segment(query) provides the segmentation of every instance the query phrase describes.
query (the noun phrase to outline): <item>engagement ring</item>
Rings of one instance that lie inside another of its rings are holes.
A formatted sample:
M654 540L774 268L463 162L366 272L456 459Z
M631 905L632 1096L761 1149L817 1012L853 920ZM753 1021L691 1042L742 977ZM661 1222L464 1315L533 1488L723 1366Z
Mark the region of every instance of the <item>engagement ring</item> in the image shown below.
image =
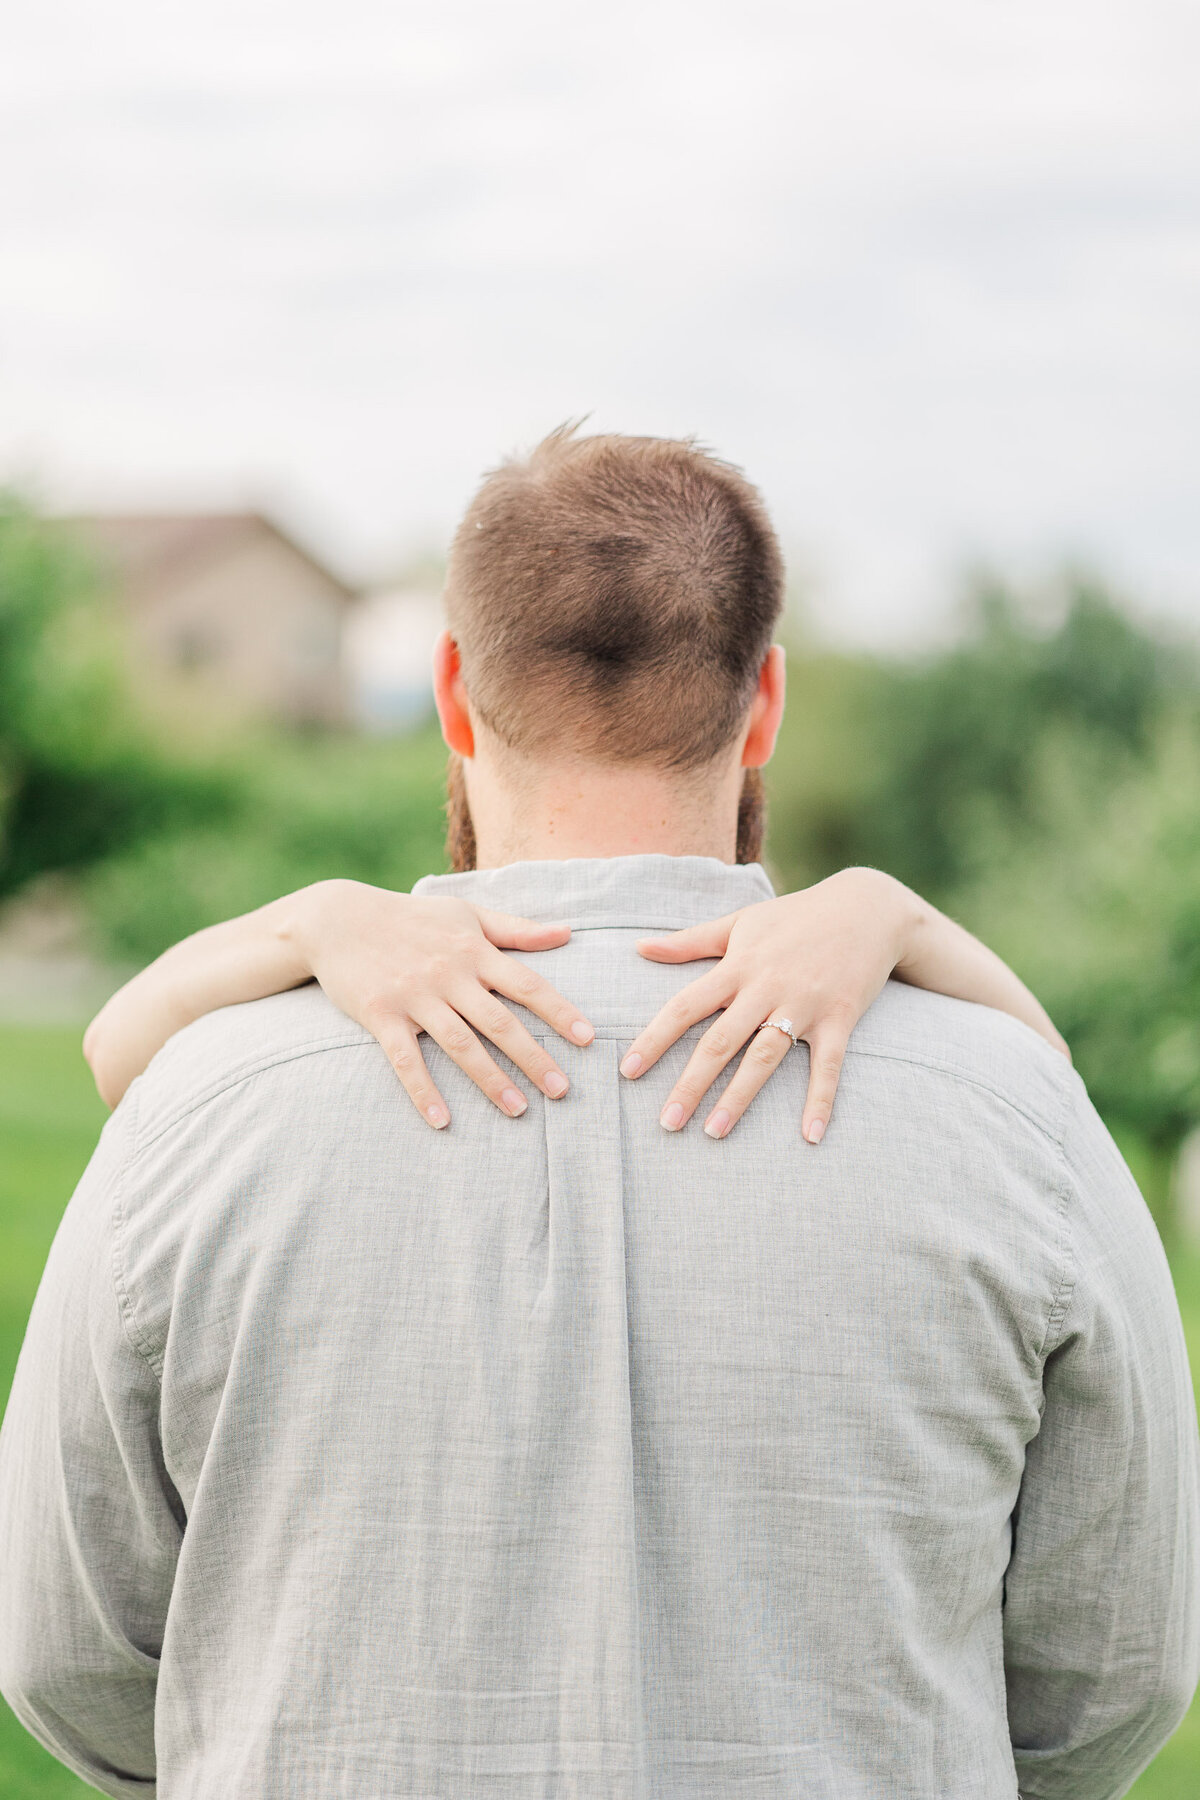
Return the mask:
M794 1046L799 1042L793 1029L792 1021L785 1017L772 1017L763 1022L759 1029L774 1028L788 1036Z

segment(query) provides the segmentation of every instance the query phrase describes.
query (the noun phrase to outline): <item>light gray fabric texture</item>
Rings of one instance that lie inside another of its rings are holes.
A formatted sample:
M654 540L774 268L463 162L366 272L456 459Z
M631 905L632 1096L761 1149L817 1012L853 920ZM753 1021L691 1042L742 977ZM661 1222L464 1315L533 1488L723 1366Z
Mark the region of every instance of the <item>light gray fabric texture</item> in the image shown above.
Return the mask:
M37 1298L0 1444L0 1686L26 1725L67 1764L110 1795L185 1800L766 1800L1003 1800L1104 1800L1122 1794L1182 1716L1197 1680L1197 1440L1185 1347L1164 1253L1131 1178L1066 1061L1009 1017L891 984L855 1031L831 1128L817 1150L799 1138L808 1052L793 1051L729 1140L663 1132L657 1115L697 1033L635 1084L616 1068L631 1037L699 967L659 967L636 956L637 935L699 921L770 895L764 873L700 859L637 858L522 865L419 887L574 925L568 947L528 959L587 1010L599 1034L586 1051L550 1037L573 1083L568 1099L502 1117L434 1046L426 1051L454 1118L439 1135L417 1117L376 1044L311 988L210 1016L171 1041L116 1112L63 1221Z

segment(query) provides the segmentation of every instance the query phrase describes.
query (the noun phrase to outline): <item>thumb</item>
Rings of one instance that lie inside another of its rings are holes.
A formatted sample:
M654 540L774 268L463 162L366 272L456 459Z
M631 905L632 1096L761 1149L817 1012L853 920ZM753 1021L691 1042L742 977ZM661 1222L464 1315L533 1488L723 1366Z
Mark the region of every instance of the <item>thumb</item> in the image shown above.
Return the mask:
M570 928L564 924L537 923L526 918L478 907L474 907L475 912L485 936L494 946L503 949L532 951L558 947L566 943L570 937Z
M663 963L682 963L699 959L724 956L727 948L730 932L737 915L736 913L680 930L659 938L640 939L637 943L638 953L647 959Z

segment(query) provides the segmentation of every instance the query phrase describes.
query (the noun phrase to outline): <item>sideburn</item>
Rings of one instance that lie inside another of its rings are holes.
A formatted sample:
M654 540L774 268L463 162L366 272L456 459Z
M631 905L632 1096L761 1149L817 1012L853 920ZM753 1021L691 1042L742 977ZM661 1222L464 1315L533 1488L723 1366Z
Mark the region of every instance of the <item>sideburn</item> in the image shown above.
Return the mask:
M764 777L760 768L747 768L744 772L738 812L736 852L736 863L741 864L757 863L762 859L766 822L766 798Z
M447 820L446 855L451 869L454 873L473 871L477 865L477 848L475 832L468 802L461 758L454 752L448 758L446 813ZM744 773L738 812L736 850L738 865L761 861L765 833L766 813L765 783L760 769L748 768Z
M457 873L473 871L477 866L477 848L475 831L468 802L462 760L458 754L453 752L449 756L447 770L447 794L445 809L447 819L446 856L452 872Z

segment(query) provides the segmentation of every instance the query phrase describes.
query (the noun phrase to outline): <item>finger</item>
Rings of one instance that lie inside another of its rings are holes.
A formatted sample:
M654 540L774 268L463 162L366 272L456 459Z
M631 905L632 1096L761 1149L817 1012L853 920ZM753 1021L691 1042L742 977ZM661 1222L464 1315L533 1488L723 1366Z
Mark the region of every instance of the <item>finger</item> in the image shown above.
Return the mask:
M761 1024L762 1014L755 1001L741 998L717 1018L700 1039L684 1071L672 1090L663 1108L660 1121L668 1131L680 1129L693 1114L704 1095L737 1052L744 1046Z
M729 933L738 914L732 913L721 918L686 928L661 937L639 939L636 946L640 955L650 960L666 963L681 963L708 957L722 957L728 946Z
M406 1021L392 1019L379 1035L379 1041L402 1085L420 1114L434 1128L441 1129L449 1123L449 1110L430 1076L419 1046L415 1029Z
M525 918L475 906L475 912L485 936L494 945L500 948L532 951L558 947L566 943L571 935L569 926L559 923L538 923Z
M495 1105L510 1116L517 1117L527 1109L527 1098L497 1066L461 1015L442 1002L431 1002L427 1010L416 1016L416 1021Z
M765 1083L780 1065L792 1046L789 1036L778 1029L764 1028L755 1034L735 1074L705 1122L704 1130L709 1137L720 1138L726 1136Z
M569 1081L554 1059L495 995L476 983L448 996L451 1006L483 1036L493 1043L552 1099L561 1098L568 1091Z
M594 1028L573 1003L565 999L544 977L513 958L499 952L484 959L481 976L489 988L522 1005L542 1019L560 1035L577 1044L586 1045L594 1039Z
M620 1073L632 1079L652 1066L672 1044L691 1027L721 1008L729 997L727 982L716 969L689 983L671 998L634 1041L620 1064Z
M839 1082L848 1040L847 1034L838 1026L827 1024L806 1035L810 1046L810 1073L808 1091L802 1121L802 1134L808 1142L815 1145L821 1141L829 1122Z

